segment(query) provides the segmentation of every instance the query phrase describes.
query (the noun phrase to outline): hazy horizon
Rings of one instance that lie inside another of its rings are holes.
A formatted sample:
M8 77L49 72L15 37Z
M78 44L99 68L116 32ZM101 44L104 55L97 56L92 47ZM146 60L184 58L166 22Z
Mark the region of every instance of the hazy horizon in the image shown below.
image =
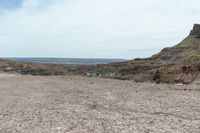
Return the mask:
M180 1L176 0L161 1L159 0L142 0L138 1L132 0L100 0L102 1L86 0L84 1L78 0L2 0L0 2L0 57L20 57L24 58L31 57L39 57L72 58L104 58L113 59L117 58L122 59L129 59L149 57L154 54L160 51L162 48L172 46L183 40L189 33L194 23L200 22L199 13L200 2L197 0L193 0L189 1L185 0Z
M130 60L138 58L146 58L150 57L155 54L159 52L160 52L161 49L138 49L139 50L134 50L134 55L136 55L132 58L128 58L112 57L91 57L93 56L89 57L70 57L64 56L66 57L52 56L0 56L0 58L63 58L68 59L66 58L79 59L117 59ZM140 56L141 53L145 52L146 52L146 56Z
M117 59L122 60L128 60L130 59L116 58L91 58L93 57L89 58L86 58L82 57L84 58L78 57L80 58L75 58L71 57L73 58L69 57L15 57L9 56L11 57L0 57L0 59L10 59L14 58L12 59L16 58L17 60L17 58L21 59L19 58L24 59L30 59L28 58L33 59L98 59L113 60L119 60Z

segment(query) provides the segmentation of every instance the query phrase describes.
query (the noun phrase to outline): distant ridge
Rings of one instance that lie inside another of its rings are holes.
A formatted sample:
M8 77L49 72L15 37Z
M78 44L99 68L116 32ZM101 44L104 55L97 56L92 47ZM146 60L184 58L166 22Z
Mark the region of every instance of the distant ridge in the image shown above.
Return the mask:
M22 74L41 75L45 76L48 75L69 75L68 68L80 66L92 65L103 64L108 64L112 62L116 62L125 61L122 59L94 59L72 58L2 58L4 59L0 59L0 73L1 71L6 72L16 72Z

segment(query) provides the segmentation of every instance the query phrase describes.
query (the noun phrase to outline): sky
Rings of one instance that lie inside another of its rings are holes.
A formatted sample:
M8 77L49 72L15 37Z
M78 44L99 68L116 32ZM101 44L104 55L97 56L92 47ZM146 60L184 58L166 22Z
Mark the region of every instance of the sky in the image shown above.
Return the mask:
M148 57L158 52L163 48L172 46L183 40L189 33L192 28L194 23L200 23L200 0L116 0L0 0L0 57L46 57L79 58L116 58L131 59L141 57Z

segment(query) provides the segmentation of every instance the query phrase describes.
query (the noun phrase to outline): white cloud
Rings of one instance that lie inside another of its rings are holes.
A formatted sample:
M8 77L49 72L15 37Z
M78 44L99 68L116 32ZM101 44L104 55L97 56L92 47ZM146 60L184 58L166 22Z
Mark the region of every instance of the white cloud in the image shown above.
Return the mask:
M136 57L135 51L145 49L139 56L149 56L151 52L146 53L147 49L154 51L167 46L171 46L177 43L187 35L193 24L200 22L200 18L198 17L200 4L199 0L181 0L183 1L175 0L162 1L160 0L141 0L139 1L133 0L54 0L24 0L20 9L13 11L8 11L0 16L0 32L5 35L0 35L0 56L23 56L72 57L89 57L132 58Z

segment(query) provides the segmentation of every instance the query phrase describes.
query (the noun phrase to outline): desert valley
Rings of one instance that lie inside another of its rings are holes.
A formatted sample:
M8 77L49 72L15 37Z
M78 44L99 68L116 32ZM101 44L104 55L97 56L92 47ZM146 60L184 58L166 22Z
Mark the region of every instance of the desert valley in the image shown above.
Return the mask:
M20 132L29 133L57 133L86 133L90 132L95 133L132 133L136 132L141 133L200 133L200 80L200 25L195 24L193 29L189 35L180 43L173 47L163 49L160 53L156 54L149 58L141 59L136 59L128 61L106 64L79 66L71 66L51 64L25 63L6 60L2 59L0 62L0 118L0 133L16 133Z

